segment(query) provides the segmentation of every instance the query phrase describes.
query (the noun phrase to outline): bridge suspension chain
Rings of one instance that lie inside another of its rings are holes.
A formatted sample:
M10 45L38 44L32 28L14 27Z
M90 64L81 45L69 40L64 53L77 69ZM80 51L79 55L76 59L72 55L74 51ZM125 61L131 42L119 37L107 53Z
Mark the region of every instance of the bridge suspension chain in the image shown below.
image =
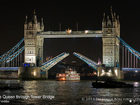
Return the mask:
M20 60L23 50L24 52L24 45L23 47L22 44L24 42L24 38L22 39L12 48L8 51L2 55L0 57L0 66L4 66L7 67L5 66L11 67L18 66L22 65L20 64L21 62L21 58ZM21 45L22 47L20 48Z
M124 40L119 37L117 37L124 46L134 55L140 60L140 53L127 44Z
M122 45L121 47L122 49L122 67L129 68L138 68L140 59L140 53L132 48L132 47L127 44L124 40L119 37L117 37L120 41Z
M18 49L21 44L23 43L24 39L25 38L22 39L12 48L8 51L2 55L0 57L0 62L1 62L8 58L14 51Z

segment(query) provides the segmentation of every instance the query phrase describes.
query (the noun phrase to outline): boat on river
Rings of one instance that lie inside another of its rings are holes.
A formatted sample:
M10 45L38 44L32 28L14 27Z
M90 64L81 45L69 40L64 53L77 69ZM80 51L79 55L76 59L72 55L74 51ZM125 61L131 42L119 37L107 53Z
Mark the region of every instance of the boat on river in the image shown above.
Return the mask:
M92 82L92 86L95 88L133 88L134 87L133 84L129 84L125 82L119 81L109 77L104 77L101 79L97 80L94 82Z
M64 72L66 73L57 73L56 75L56 79L61 81L70 80L80 80L80 74L76 72L78 71L71 69L73 68L69 68Z

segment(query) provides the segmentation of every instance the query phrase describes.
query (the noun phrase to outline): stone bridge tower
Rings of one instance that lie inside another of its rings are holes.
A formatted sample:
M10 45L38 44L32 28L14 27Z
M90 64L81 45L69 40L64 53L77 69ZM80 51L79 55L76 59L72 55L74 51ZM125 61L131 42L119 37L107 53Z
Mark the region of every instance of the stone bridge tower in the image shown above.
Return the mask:
M26 20L24 26L24 37L25 51L24 62L27 63L31 64L33 66L37 66L37 60L39 59L38 56L38 52L39 54L38 50L40 47L38 42L37 44L37 33L45 30L44 29L43 18L41 21L41 25L39 21L38 23L37 17L35 13L35 11L33 15L33 16L31 20L32 21L28 21L27 17L26 15ZM43 54L43 51L42 52Z
M102 30L103 36L102 40L103 44L103 65L104 63L106 67L119 67L120 60L118 59L120 58L119 55L120 51L119 50L120 43L118 39L117 40L116 36L120 37L120 26L119 17L118 15L117 17L115 12L114 14L111 7L111 13L107 15L104 12L104 15L102 23Z

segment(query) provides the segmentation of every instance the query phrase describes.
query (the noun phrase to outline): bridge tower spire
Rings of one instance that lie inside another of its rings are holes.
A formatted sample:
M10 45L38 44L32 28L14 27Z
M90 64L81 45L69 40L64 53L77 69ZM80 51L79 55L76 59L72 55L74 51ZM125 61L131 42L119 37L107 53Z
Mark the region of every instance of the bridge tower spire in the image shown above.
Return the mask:
M106 20L105 16L106 16L104 12L103 16L102 25L102 27L106 27Z
M41 31L44 31L44 25L43 18L41 18Z
M36 11L34 9L33 16L33 21L36 25L37 24L37 20Z

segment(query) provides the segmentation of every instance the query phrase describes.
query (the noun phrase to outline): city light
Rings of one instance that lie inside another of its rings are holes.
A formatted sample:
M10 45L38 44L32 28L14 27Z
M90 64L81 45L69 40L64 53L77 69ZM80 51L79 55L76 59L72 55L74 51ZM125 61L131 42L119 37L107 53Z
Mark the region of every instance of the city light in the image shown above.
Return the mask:
M85 34L86 34L90 31L87 30L85 30Z
M67 29L66 31L69 35L72 31L71 29Z
M118 76L118 73L116 68L115 71L116 76Z
M106 74L104 70L102 69L101 75L99 76L102 76Z
M137 71L136 69L135 73L139 72Z
M33 76L36 76L37 74L35 70L33 73Z
M106 73L108 76L112 76L112 72L111 69Z
M139 86L139 82L134 82L134 86L137 87Z
M109 70L109 73L111 73L111 70Z

